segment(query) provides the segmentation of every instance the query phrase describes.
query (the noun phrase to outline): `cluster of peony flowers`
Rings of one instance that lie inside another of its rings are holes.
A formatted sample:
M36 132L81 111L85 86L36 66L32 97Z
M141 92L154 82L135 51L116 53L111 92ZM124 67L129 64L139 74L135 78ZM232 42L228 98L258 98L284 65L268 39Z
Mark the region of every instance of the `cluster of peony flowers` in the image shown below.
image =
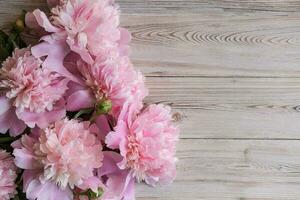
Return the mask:
M16 48L10 57L3 62L0 71L0 133L10 135L12 154L0 149L0 200L8 200L18 193L17 188L21 189L29 200L135 200L135 184L140 181L153 186L170 184L176 176L176 144L178 140L179 130L173 120L170 107L161 104L144 106L143 101L148 94L143 74L134 68L129 58L129 43L131 39L130 33L119 25L119 7L111 0L47 0L51 11L49 16L38 9L26 14L26 26L37 33L41 38L36 45L21 49Z

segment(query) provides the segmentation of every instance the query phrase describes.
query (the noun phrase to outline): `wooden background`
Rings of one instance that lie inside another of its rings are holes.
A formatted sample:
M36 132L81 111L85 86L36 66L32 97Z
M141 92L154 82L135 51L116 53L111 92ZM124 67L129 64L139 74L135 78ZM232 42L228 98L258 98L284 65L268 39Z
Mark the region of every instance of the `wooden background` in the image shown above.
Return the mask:
M182 120L182 133L178 148L179 163L177 180L172 186L154 189L139 184L137 191L137 200L189 200L216 199L225 200L229 199L240 200L271 200L300 199L300 1L294 0L123 0L118 0L122 10L122 25L130 29L133 35L132 50L132 60L147 76L147 83L150 88L150 95L147 102L161 102L172 105L178 118ZM37 7L45 7L44 0L0 0L0 23L1 29L15 19L22 9L31 10Z

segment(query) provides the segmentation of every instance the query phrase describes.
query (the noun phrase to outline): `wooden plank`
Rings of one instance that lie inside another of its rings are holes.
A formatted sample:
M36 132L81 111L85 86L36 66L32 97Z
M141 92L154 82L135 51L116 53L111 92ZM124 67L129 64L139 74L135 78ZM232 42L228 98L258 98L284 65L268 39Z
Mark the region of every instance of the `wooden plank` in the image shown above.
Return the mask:
M204 11L222 11L255 12L260 11L269 12L296 12L300 10L300 5L299 1L295 0L286 0L282 1L274 0L245 0L241 1L237 0L184 0L186 1L178 0L118 0L116 1L121 7L123 12L127 13L140 14L145 14L154 13L158 14L171 13L198 13ZM46 0L0 0L1 5L5 5L5 8L13 9L17 9L19 8L28 10L32 8L39 7L45 7ZM5 12L4 8L2 12Z
M157 15L145 16L128 16L123 18L123 24L129 28L133 36L133 41L132 45L133 51L132 57L135 64L142 67L143 71L152 76L221 76L292 77L300 77L299 68L300 33L300 15L288 15L264 13L241 15L229 13L222 13L214 14L200 13L196 15L177 15L161 16Z
M163 103L171 105L174 109L174 113L181 113L182 138L247 138L266 139L270 138L285 139L300 139L300 115L299 111L300 87L300 79L296 78L200 78L193 77L189 78L185 77L147 77L147 84L151 93L146 99L148 103Z
M178 177L173 185L167 187L157 188L150 188L142 185L138 185L137 192L138 199L152 200L161 199L171 200L184 199L192 200L199 199L209 199L260 200L284 200L299 199L300 191L300 160L299 156L300 150L300 141L245 141L223 140L214 141L200 140L181 140L179 145L178 156L180 160L178 165L179 169Z
M133 35L132 56L134 63L142 69L147 75L156 76L164 75L169 76L255 76L264 77L268 76L277 77L300 77L299 66L300 36L300 14L296 11L300 11L300 1L294 1L290 0L282 1L273 0L269 1L233 1L222 1L218 0L210 1L199 0L177 1L163 0L165 1L147 0L123 0L118 2L122 10L122 25L129 28ZM0 28L6 27L16 18L22 9L31 10L38 7L45 8L45 0L12 0L8 1L0 0L0 6L5 8L0 13ZM286 12L265 12L260 10L280 11L281 10ZM246 12L250 9L254 12Z
M292 112L297 111L293 108L298 105L300 97L300 78L246 78L224 77L226 78L202 77L146 77L146 84L149 88L150 94L149 100L170 103L174 106L182 108L202 108L202 105L230 104L237 107L245 105L249 105L249 107L257 108L267 106L276 109L286 109L286 111Z
M180 124L181 130L181 138L192 138L215 139L259 139L263 140L274 139L282 139L286 140L295 139L300 139L299 129L300 125L299 123L300 119L299 113L269 113L263 110L261 111L242 111L228 110L220 111L216 110L174 109L176 115L180 114L182 120Z
M282 12L296 12L300 10L300 5L299 1L295 0L286 0L282 1L274 0L242 0L244 1L236 0L184 0L186 1L178 0L120 0L119 3L124 11L132 13L140 13L138 14L153 13L162 14L167 12L170 13L198 13L204 11L227 11L234 12L232 11L243 12L255 12L259 11Z
M299 122L300 118L299 113L290 113L286 112L278 113L269 112L263 109L256 111L241 111L232 109L229 105L225 110L213 110L219 108L199 109L173 109L176 115L180 114L181 121L180 125L182 131L181 138L195 138L218 139L228 138L229 139L272 139L300 139L299 130L300 127Z

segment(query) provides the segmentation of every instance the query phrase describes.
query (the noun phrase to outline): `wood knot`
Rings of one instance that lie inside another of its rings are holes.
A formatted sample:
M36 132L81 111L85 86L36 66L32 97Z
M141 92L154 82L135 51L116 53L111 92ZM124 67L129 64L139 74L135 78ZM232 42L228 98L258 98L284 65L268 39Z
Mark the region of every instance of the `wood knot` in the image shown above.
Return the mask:
M179 122L182 121L182 115L178 112L177 112L173 114L172 117L175 122Z
M295 106L294 109L295 111L300 112L300 106L298 105L299 106Z

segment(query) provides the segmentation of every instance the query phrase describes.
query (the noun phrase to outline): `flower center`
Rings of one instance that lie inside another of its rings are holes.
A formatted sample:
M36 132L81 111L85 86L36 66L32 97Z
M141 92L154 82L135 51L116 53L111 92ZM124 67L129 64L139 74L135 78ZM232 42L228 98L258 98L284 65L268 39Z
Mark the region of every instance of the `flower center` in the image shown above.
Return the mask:
M140 145L135 136L130 135L126 137L128 142L127 147L127 151L126 158L127 162L126 167L129 168L133 169L135 173L135 175L138 181L140 182L145 179L146 176L143 169L141 169L142 167L140 162L141 156L139 148L140 148Z

